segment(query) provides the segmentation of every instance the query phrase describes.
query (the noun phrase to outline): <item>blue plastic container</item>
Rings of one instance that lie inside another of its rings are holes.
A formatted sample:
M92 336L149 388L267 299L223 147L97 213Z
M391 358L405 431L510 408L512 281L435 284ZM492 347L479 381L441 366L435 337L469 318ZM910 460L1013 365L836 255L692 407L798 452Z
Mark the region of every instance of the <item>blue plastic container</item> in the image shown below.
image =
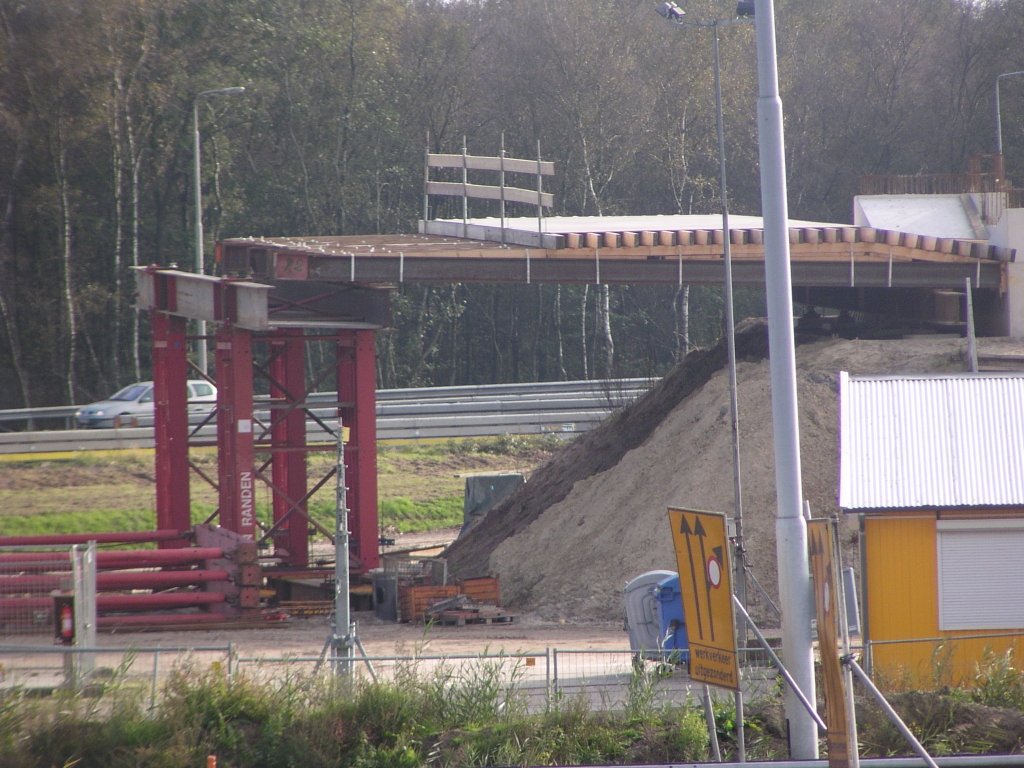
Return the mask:
M684 613L683 609L678 575L673 575L659 582L657 586L656 596L658 601L661 629L662 647L666 650L678 650L682 652L681 657L683 661L689 661L688 638Z

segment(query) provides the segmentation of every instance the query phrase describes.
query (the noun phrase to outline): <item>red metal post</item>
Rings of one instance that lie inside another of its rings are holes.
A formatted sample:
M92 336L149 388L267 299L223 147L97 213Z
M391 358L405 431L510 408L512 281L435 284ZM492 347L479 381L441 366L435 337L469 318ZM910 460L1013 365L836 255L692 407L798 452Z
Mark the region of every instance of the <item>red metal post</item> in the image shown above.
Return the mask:
M295 408L283 419L283 410L271 410L271 417L276 423L272 435L273 448L285 448L290 450L274 452L272 456L272 478L274 486L288 498L283 498L275 491L273 501L274 523L288 516L287 520L273 535L276 554L284 555L287 565L302 567L308 564L308 521L296 512L292 512L292 505L306 496L307 480L306 454L300 450L306 446L306 416L302 408ZM301 329L282 329L274 332L270 338L271 363L270 368L271 382L270 393L273 402L278 405L287 405L306 398L304 333ZM305 512L307 507L304 502L298 506Z
M191 526L189 485L187 380L188 374L185 319L153 310L151 317L153 356L155 435L155 468L157 529L186 532ZM159 541L159 548L178 548L189 545L183 538Z
M339 331L338 338L338 369L337 373L339 401L354 404L340 409L344 425L350 428L350 439L345 451L346 477L348 488L348 504L351 511L349 520L353 553L357 556L365 571L379 566L379 543L376 463L376 413L375 402L376 380L375 355L375 333L369 330Z
M216 335L216 366L218 391L217 406L217 426L219 481L220 526L251 539L255 531L255 489L253 459L253 395L252 332L225 324L218 327Z

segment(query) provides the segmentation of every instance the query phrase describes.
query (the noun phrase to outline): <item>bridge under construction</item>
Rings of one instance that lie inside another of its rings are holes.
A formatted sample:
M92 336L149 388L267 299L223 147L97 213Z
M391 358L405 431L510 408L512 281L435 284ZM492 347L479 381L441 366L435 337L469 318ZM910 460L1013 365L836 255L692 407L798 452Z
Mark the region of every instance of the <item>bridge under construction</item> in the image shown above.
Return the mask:
M202 587L174 597L153 592L152 599L112 603L117 613L191 606L195 622L259 617L259 590L264 578L320 578L326 573L310 559L308 539L311 526L330 536L308 513L308 499L334 477L333 470L313 483L307 475L307 452L335 449L338 417L349 430L344 452L354 572L363 573L378 566L375 332L390 325L389 290L405 282L715 285L724 281L723 237L718 216L659 216L655 217L423 220L416 235L227 239L217 245L218 278L152 266L138 269L139 308L151 312L155 401L156 530L147 537L162 551L191 549L188 555L123 554L119 566L137 556L139 570L164 557L192 563ZM868 227L793 221L790 227L793 282L796 302L940 323L949 321L949 298L970 282L980 334L1003 334L1008 271L1016 252L978 240L936 237ZM189 346L197 342L212 345L218 406L206 421L216 424L218 474L209 477L189 459L189 445L203 441L205 424L190 424L186 380L209 375L189 359ZM736 216L729 234L736 285L764 284L764 252L760 219ZM193 472L218 490L219 508L198 526L193 525L189 486ZM306 345L312 340L334 349L333 358L319 371L307 372ZM254 512L254 487L261 482L272 491L272 519L261 524ZM68 544L98 539L96 534L76 534L2 544ZM188 336L188 320L206 321L216 328L209 337ZM328 403L311 395L327 381L336 381L336 400ZM99 538L108 543L140 541L139 535L108 533ZM324 441L308 440L307 418L319 423ZM153 623L174 623L177 613L151 616ZM135 570L142 590L153 578ZM256 410L254 391L269 391ZM145 622L136 615L124 623ZM324 418L325 407L337 417Z

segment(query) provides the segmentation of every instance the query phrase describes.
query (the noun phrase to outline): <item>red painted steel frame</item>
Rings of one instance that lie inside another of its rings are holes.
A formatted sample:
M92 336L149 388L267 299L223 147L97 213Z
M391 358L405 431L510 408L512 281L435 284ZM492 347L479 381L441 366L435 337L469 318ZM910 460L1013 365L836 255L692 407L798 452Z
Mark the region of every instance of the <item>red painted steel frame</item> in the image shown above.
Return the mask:
M155 424L155 468L157 529L186 532L191 526L189 489L187 383L188 373L186 338L186 319L154 310L151 314L153 347L154 408ZM188 546L188 542L180 538L159 541L159 548L179 548Z
M376 380L375 353L375 332L368 330L340 331L338 335L337 366L338 402L354 403L353 407L341 408L342 423L350 429L350 439L345 451L346 476L352 548L364 571L379 567L379 546L376 459L376 413L375 402Z
M307 489L306 440L306 412L300 407L296 407L285 416L283 410L271 410L271 419L278 422L272 430L272 480L275 487L288 498L282 498L279 492L273 493L273 516L275 524L288 517L273 535L275 554L284 556L284 562L293 567L302 567L308 564L308 521L292 509L289 500L305 513L307 504L298 502L305 497ZM287 405L306 399L305 340L302 329L282 329L272 333L269 340L271 359L269 372L271 377L270 395L275 405Z
M256 489L253 462L253 399L252 332L225 324L219 327L216 334L217 419L220 519L221 526L240 535L254 538Z

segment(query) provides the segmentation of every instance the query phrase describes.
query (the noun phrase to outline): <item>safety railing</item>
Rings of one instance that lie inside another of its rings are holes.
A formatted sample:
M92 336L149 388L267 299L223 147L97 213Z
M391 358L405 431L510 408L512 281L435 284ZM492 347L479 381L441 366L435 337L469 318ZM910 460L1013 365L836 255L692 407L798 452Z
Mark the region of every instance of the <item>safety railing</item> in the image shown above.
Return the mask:
M415 680L421 683L471 686L485 682L499 685L503 691L521 696L529 708L536 710L568 697L585 696L593 708L614 709L625 706L638 685L647 687L646 693L653 702L680 704L699 694L701 685L691 682L677 651L646 651L642 655L632 650L574 649L546 648L542 651L515 653L369 655L346 660L325 655L259 655L242 652L233 644L201 646L67 647L11 643L0 645L0 696L4 690L61 689L101 685L115 677L146 690L152 707L158 706L163 682L177 666L188 665L189 670L221 672L229 676L239 674L269 684L302 676L327 675L336 663L349 663L355 679L398 684ZM744 664L744 690L751 699L770 693L776 674L771 667ZM68 660L77 654L91 654L95 667L88 677L69 678Z

